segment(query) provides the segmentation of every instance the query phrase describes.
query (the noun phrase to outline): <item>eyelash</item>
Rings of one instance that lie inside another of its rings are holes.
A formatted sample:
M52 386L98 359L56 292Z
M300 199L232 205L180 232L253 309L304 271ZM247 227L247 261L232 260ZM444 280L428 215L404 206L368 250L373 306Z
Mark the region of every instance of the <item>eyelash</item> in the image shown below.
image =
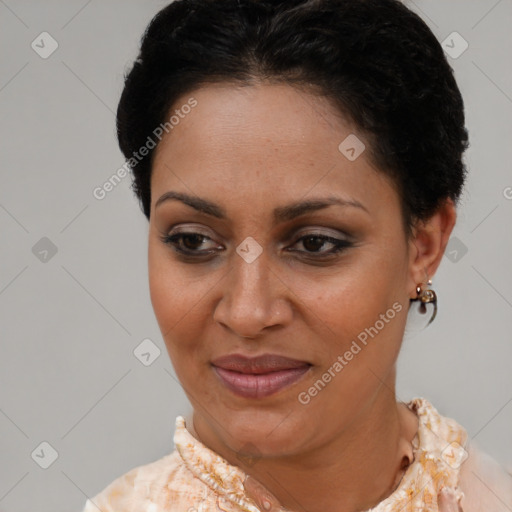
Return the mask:
M318 260L330 257L354 245L351 241L334 238L326 235L316 233L310 233L300 237L295 241L294 245L301 241L309 238L320 239L325 243L330 243L334 245L333 249L325 252L305 251L290 250L290 252L299 252L308 255L320 254L322 256L312 256ZM183 232L170 235L164 235L161 239L164 244L171 246L172 249L184 257L191 259L197 259L211 254L215 250L203 251L192 251L183 249L178 246L178 241L187 236L194 236L202 238L202 241L212 240L207 236L197 232Z

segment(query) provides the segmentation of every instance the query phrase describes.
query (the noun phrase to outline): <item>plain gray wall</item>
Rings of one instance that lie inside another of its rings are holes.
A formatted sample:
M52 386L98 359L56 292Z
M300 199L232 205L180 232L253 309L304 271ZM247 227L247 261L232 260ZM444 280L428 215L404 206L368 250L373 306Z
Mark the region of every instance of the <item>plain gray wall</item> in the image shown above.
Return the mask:
M100 202L92 193L125 163L115 141L115 113L125 70L136 54L141 34L152 16L167 3L162 1L106 0L45 1L1 0L0 9L1 78L0 301L1 329L0 386L0 510L4 512L52 512L81 510L87 497L96 494L115 478L134 467L161 458L173 449L174 418L189 411L189 405L175 377L150 304L147 280L147 224L129 187L129 176ZM398 368L398 398L406 401L418 395L428 398L441 413L457 419L486 451L503 463L512 463L512 236L512 145L511 0L418 1L407 4L427 22L441 42L456 30L470 45L458 58L449 57L465 100L471 147L465 157L470 173L450 251L433 281L440 301L438 317L429 328L405 341ZM153 340L163 353L151 366L145 367L132 353L145 338ZM30 45L34 39L40 53L52 49L48 35L41 44L41 32L47 32L58 42L58 49L44 60ZM59 456L47 470L35 462L50 461L51 449L40 443L48 442ZM462 48L456 40L454 51Z

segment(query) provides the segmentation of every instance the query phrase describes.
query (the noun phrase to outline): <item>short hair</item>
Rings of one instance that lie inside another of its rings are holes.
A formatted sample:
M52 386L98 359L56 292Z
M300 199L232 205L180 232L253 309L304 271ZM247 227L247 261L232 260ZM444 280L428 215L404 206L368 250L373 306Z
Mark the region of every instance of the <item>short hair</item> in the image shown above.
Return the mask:
M414 220L427 220L448 197L458 203L467 171L461 157L469 145L465 125L463 101L451 68L439 42L423 20L398 0L176 0L155 14L142 37L139 55L125 76L124 87L117 110L117 132L120 149L128 160L144 144L156 128L167 121L172 107L179 97L210 83L224 82L248 86L260 81L283 83L317 92L329 100L369 142L366 153L374 166L392 179L399 192L406 234L410 234ZM131 167L133 178L132 188L148 221L151 201L150 180L155 147L147 157Z

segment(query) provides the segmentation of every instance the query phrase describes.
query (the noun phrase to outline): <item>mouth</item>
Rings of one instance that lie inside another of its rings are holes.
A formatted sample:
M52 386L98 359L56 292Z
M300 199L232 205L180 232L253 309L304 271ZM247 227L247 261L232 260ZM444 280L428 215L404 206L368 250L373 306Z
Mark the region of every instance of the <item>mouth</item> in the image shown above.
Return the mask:
M290 386L299 381L312 365L306 362L271 354L266 354L256 357L248 357L236 354L216 359L212 362L213 368L222 383L230 390L237 395L247 398L260 399L274 394Z

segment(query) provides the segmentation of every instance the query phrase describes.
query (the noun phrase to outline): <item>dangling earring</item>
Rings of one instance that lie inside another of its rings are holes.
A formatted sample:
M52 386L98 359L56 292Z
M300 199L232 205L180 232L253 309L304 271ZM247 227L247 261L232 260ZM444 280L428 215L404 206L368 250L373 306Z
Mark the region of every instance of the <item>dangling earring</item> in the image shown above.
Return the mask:
M427 277L426 283L421 283L416 286L417 297L409 300L414 301L420 301L419 311L422 315L426 314L427 310L426 304L433 304L433 312L431 317L425 327L429 325L435 319L437 312L437 296L435 292L429 287L432 285L432 281Z

